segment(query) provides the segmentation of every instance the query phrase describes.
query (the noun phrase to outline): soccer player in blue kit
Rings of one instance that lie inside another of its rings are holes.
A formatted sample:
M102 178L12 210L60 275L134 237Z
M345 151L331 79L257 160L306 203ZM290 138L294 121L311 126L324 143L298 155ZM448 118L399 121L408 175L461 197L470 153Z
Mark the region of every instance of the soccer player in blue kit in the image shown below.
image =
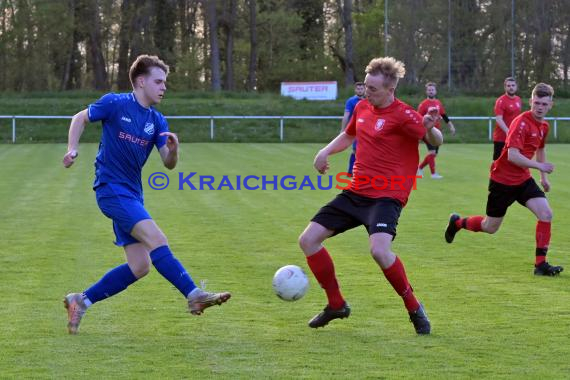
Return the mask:
M346 101L345 106L345 110L341 124L341 133L345 130L352 116L354 109L360 100L364 99L365 93L365 84L362 82L355 82L354 87L355 95L351 97ZM357 142L355 139L351 147L353 148L349 159L348 169L348 173L352 176L356 154Z
M109 93L74 116L69 129L68 150L63 159L63 165L68 169L77 158L79 140L87 123L101 121L103 125L103 131L95 164L95 177L94 188L98 205L104 215L113 220L113 227L116 238L115 244L124 248L127 262L109 271L96 283L81 293L70 293L63 300L68 312L68 332L76 335L83 315L91 305L119 293L148 273L151 262L159 273L175 286L187 300L190 313L198 316L208 307L225 303L231 296L229 292L209 293L197 287L188 273L171 251L166 237L144 207L141 177L141 170L155 145L166 168L172 169L177 165L179 143L176 135L170 132L165 117L151 106L161 102L166 90L166 80L169 70L168 66L156 56L140 55L133 63L128 73L134 92L118 94Z

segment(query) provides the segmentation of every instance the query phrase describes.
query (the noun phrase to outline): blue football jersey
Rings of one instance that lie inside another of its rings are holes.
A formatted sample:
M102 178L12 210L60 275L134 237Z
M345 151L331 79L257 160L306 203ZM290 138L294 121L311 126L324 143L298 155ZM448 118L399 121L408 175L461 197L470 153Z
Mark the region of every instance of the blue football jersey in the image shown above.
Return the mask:
M146 108L138 103L133 93L124 93L120 94L110 93L103 96L96 102L88 106L88 117L91 122L102 121L103 130L95 163L95 175L94 188L106 183L119 183L127 186L137 193L142 194L141 171L155 145L159 149L166 144L167 137L158 135L169 130L168 125L163 115L152 107Z
M345 111L348 111L349 113L349 117L348 121L351 118L355 107L359 101L363 99L364 98L361 98L356 95L354 95L346 101L345 106Z

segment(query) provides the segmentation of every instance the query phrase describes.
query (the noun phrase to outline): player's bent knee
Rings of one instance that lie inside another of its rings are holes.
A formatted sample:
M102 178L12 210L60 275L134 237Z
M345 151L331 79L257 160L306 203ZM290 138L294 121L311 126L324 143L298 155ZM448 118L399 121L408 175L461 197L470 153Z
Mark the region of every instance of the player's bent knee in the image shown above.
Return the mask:
M131 270L136 278L139 279L145 276L149 273L150 269L150 265L148 262L144 264L137 265L133 268L131 266Z
M308 254L312 253L313 247L314 247L319 244L314 238L310 236L310 234L303 232L299 237L298 242L301 249L307 254Z
M148 236L148 240L144 242L147 247L151 251L159 247L168 245L168 240L166 236L160 231L156 233Z
M547 210L542 210L538 215L539 220L543 221L548 222L552 221L553 217L553 213L551 209L545 209Z
M395 255L392 253L390 249L371 249L371 253L372 257L377 264L382 268L385 269L389 267L393 264L395 259Z
M155 237L154 236L153 242L154 242L156 247L158 247L168 245L168 240L166 236L161 232Z
M392 254L390 249L386 247L372 247L370 251L371 255L375 258L380 259L386 259L390 258Z

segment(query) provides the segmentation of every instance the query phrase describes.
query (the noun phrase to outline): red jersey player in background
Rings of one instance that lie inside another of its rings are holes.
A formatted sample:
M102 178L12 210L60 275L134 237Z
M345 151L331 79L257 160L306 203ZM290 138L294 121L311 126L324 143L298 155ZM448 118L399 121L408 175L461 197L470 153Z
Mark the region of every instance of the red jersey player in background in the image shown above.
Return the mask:
M455 135L455 127L447 115L444 107L440 100L436 99L437 91L436 84L432 82L429 82L425 85L427 98L421 102L418 108L418 113L422 116L426 114L430 108L435 107L438 111L441 117L447 124L452 135ZM444 178L435 171L435 160L439 150L439 147L430 144L426 141L426 146L428 151L426 156L419 166L417 174L423 177L423 168L429 164L431 174L431 178L436 179ZM437 121L435 126L441 131L441 125L440 121Z
M496 125L493 134L494 151L493 156L493 161L499 158L504 146L511 122L522 112L522 103L520 97L516 95L517 89L517 84L515 79L511 77L505 78L504 85L505 93L496 100L494 110L496 118Z
M540 82L533 90L530 102L531 109L516 117L511 124L506 141L506 145L498 159L493 162L491 169L488 198L485 217L481 216L473 216L462 218L456 214L451 215L444 237L449 244L453 241L456 233L461 229L492 234L498 231L508 208L516 201L527 208L537 216L536 232L535 275L555 276L564 270L561 266L552 266L545 260L551 237L551 229L552 211L543 191L538 186L531 175L529 168L540 170L541 184L545 192L550 191L550 183L546 175L554 170L554 166L546 160L545 144L550 127L544 118L553 105L553 88L549 85ZM536 160L531 159L536 153Z
M422 118L413 108L395 98L394 94L398 81L405 73L404 64L390 57L372 59L365 70L366 97L358 103L346 129L316 155L313 166L323 175L329 168L328 157L349 147L356 137L358 144L352 179L349 187L318 211L299 238L299 244L306 256L309 267L326 293L328 300L327 307L308 322L311 328L323 327L333 319L349 317L351 309L340 292L332 259L322 242L330 237L364 224L368 233L371 254L396 292L401 296L417 334L430 334L431 325L423 306L418 301L409 282L402 262L391 250L392 241L396 235L396 228L401 211L405 205L415 181L415 176L419 159L418 140L422 139L437 147L443 140L441 133L434 125L439 116L435 108Z

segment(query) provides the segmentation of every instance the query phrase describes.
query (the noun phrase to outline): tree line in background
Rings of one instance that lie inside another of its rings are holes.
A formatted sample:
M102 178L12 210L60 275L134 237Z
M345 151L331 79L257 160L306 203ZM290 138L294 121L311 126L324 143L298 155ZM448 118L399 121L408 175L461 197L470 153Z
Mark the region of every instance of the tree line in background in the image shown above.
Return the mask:
M407 72L404 83L414 87L431 80L459 91L483 93L500 90L504 78L511 75L511 56L513 52L515 75L523 88L543 80L567 92L570 69L570 8L565 0L265 0L0 0L0 91L51 91L80 89L129 90L128 68L135 57L141 53L157 54L172 68L168 87L180 90L276 91L282 81L336 80L346 87L363 78L364 68L371 58L388 54L406 62Z

